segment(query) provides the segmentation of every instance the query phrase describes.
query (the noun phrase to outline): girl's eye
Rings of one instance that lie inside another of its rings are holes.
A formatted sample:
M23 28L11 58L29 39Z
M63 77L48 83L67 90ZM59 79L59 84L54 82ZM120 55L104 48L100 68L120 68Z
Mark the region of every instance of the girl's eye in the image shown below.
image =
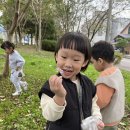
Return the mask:
M60 56L64 59L66 59L66 57L64 56Z
M74 59L74 61L81 61L78 59Z

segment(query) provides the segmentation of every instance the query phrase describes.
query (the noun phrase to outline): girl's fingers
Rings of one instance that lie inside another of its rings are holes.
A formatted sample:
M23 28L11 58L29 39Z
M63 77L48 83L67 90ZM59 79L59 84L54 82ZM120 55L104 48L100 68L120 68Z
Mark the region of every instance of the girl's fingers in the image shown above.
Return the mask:
M55 84L55 82L57 78L57 77L58 76L54 75L50 77L49 82L53 84Z
M61 76L57 78L57 86L63 85L62 84L62 76Z
M60 87L60 86L62 82L62 76L59 77L55 75L53 76L51 76L49 80L49 82L50 86L56 89L56 88Z

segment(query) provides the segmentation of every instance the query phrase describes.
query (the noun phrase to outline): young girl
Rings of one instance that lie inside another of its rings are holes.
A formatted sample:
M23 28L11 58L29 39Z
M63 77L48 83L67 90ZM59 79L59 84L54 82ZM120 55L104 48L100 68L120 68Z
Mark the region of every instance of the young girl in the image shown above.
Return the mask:
M22 91L21 86L25 89L23 90L27 90L27 82L25 81L21 81L21 80L24 75L23 71L23 67L25 63L25 61L21 55L15 50L13 49L15 49L15 45L12 43L8 41L5 41L1 46L2 50L3 48L7 54L8 56L9 54L9 66L11 70L11 74L10 79L11 81L14 85L16 90L15 91L12 95L15 96L20 95Z
M96 103L97 99L96 94L96 89L91 80L84 75L80 73L80 71L84 71L87 67L90 59L90 47L88 39L82 34L81 33L69 32L64 35L61 38L58 43L56 49L55 54L55 58L59 72L57 75L54 75L50 77L48 81L44 84L39 93L39 97L41 98L41 103L42 113L45 119L48 120L47 126L46 130L81 130L81 124L82 120L84 120L82 124L83 129L86 130L98 130L96 129L92 129L90 128L98 124L97 123L101 122L100 119L102 118L100 112L99 108ZM86 125L85 120L91 116L90 121L90 125ZM102 127L102 125L101 124L97 125ZM96 119L95 123L93 121Z

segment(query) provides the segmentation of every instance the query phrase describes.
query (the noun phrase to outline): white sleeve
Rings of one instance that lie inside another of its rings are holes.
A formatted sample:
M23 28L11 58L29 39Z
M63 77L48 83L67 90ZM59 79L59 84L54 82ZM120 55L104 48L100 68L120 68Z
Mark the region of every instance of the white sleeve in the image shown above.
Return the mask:
M60 106L55 103L53 99L53 98L50 97L45 94L42 94L41 101L42 114L46 120L51 121L55 121L59 119L63 116L63 112L64 112L66 105L66 101L64 106Z
M19 56L18 55L17 59L16 63L17 61L17 67L23 67L25 63L25 59L24 61L23 57Z
M20 52L15 51L15 55L17 66L18 67L23 67L25 63L25 61L23 57L18 53Z
M102 121L102 117L99 106L97 104L97 100L98 98L96 94L92 101L92 116L98 116L100 120L101 119Z

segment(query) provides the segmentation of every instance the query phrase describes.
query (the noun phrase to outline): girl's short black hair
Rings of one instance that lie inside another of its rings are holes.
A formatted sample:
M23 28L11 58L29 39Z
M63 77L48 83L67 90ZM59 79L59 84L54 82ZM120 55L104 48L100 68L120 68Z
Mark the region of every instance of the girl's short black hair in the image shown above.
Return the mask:
M96 61L100 58L101 58L106 61L106 62L111 63L114 61L114 48L111 43L104 41L100 41L96 43L95 43L93 47L92 48L92 56Z
M59 40L57 45L55 49L55 57L58 52L60 48L63 48L75 50L81 52L83 55L84 53L85 61L89 60L88 61L88 62L89 63L91 56L91 48L89 40L86 36L81 33L77 32L67 32L69 33L65 33ZM85 71L88 65L89 64L85 65L87 66L81 68L81 71Z
M13 43L12 43L8 41L4 41L1 46L2 49L7 49L5 48L9 49L11 46L14 50L15 46Z

